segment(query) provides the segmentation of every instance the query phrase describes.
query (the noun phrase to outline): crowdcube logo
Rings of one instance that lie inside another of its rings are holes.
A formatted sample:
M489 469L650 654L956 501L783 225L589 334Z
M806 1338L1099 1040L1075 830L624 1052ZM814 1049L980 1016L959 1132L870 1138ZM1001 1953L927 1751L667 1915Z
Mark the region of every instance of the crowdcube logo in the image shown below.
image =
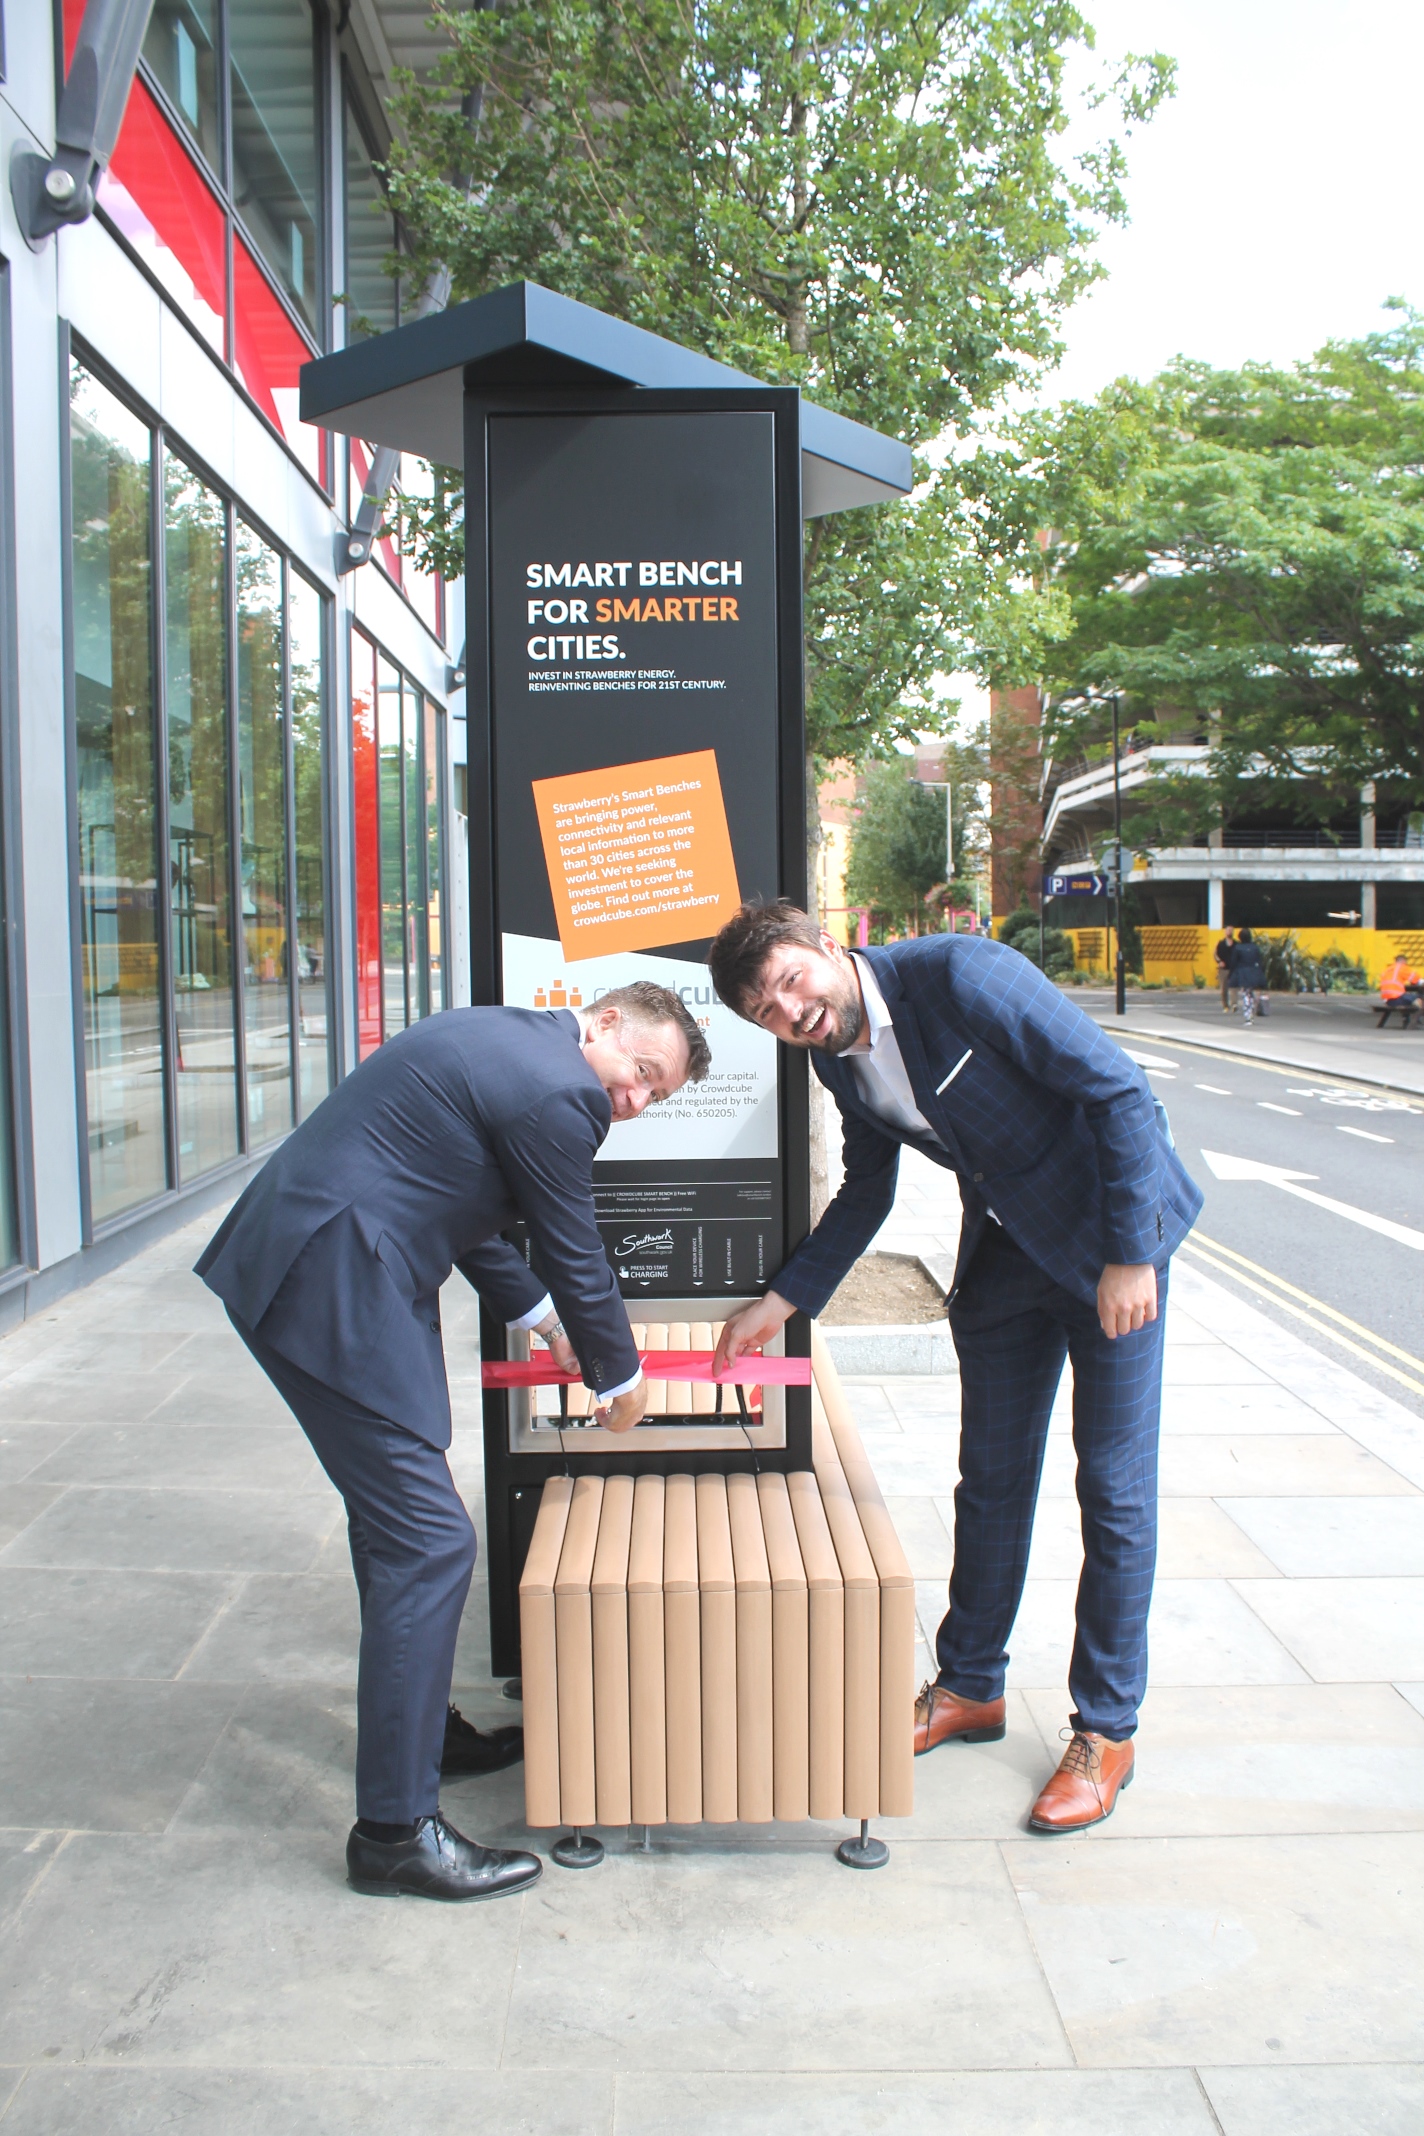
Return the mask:
M549 986L541 985L536 988L533 1003L535 1009L581 1008L584 1004L581 990L577 983L571 987L561 978Z

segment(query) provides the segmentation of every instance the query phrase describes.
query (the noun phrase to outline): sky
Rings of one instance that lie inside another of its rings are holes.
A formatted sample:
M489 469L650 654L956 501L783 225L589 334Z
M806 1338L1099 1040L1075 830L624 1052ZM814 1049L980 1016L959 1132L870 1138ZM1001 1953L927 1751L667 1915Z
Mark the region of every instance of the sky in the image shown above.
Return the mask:
M1424 305L1424 216L1421 212L1419 95L1424 84L1424 6L1414 0L1079 0L1097 32L1096 64L1132 52L1165 51L1178 62L1177 95L1126 142L1130 226L1107 234L1100 255L1110 274L1068 317L1068 357L1047 390L1052 397L1090 395L1117 375L1149 376L1180 352L1228 367L1253 357L1282 363L1310 354L1328 338L1359 336L1381 325L1380 305L1394 294Z
M1228 368L1253 358L1284 364L1309 355L1329 338L1355 338L1387 323L1383 301L1398 294L1424 308L1424 176L1419 109L1424 86L1424 0L1086 0L1079 3L1098 33L1092 71L1130 52L1164 51L1178 61L1177 95L1125 143L1130 224L1107 233L1099 253L1109 273L1067 317L1065 361L1043 386L1042 398L1088 397L1120 374L1149 378L1180 352ZM956 676L946 686L962 702L961 725L971 729L987 716L987 696L970 677Z

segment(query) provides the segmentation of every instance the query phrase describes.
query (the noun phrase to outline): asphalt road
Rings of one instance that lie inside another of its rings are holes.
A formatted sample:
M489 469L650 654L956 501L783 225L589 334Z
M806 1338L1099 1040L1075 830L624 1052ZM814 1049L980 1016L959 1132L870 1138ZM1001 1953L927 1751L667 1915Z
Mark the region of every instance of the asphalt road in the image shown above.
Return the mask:
M1168 1113L1179 1152L1206 1198L1186 1259L1307 1339L1424 1417L1424 1104L1366 1085L1233 1057L1128 1031L1110 1033L1140 1061ZM1233 1160L1276 1168L1290 1180L1231 1177ZM1403 1237L1371 1228L1361 1217L1400 1226ZM1324 1197L1343 1207L1325 1208L1307 1195Z

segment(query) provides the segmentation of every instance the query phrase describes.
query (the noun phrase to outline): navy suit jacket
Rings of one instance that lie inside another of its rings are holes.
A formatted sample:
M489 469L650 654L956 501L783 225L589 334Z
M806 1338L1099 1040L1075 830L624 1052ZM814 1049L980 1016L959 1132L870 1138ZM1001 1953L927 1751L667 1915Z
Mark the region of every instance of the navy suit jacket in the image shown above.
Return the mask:
M423 1019L370 1055L272 1155L224 1220L195 1269L241 1320L291 1363L439 1448L450 1444L451 1421L439 1319L439 1289L456 1265L502 1319L517 1320L538 1305L546 1286L499 1233L521 1217L527 1220L551 1293L590 1386L599 1391L633 1377L640 1369L627 1314L595 1223L591 1166L612 1122L608 1096L582 1056L576 1016L506 1008L462 1008Z
M1122 1049L1015 949L982 937L938 935L864 952L885 999L919 1110L942 1143L896 1131L865 1106L853 1057L811 1052L816 1073L835 1097L843 1122L845 1181L818 1224L773 1282L779 1294L808 1313L817 1314L891 1212L902 1141L958 1174L964 1214L954 1286L963 1279L992 1210L1017 1245L1064 1289L1091 1304L1105 1264L1163 1263L1190 1230L1204 1199L1156 1123L1155 1103L1144 1074Z

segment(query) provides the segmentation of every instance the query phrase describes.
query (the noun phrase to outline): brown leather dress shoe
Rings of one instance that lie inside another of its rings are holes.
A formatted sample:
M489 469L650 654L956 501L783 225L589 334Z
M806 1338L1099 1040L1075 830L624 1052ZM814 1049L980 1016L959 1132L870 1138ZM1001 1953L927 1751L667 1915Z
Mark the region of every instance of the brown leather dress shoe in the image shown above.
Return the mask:
M1094 1731L1074 1731L1060 1766L1039 1795L1029 1815L1029 1829L1050 1834L1078 1832L1106 1819L1113 1811L1119 1791L1130 1784L1134 1768L1134 1747L1131 1738L1117 1743Z
M1003 1740L1006 1732L1006 1709L1004 1697L985 1703L967 1700L947 1689L927 1681L918 1694L915 1707L914 1755L920 1756L948 1740L981 1743Z

